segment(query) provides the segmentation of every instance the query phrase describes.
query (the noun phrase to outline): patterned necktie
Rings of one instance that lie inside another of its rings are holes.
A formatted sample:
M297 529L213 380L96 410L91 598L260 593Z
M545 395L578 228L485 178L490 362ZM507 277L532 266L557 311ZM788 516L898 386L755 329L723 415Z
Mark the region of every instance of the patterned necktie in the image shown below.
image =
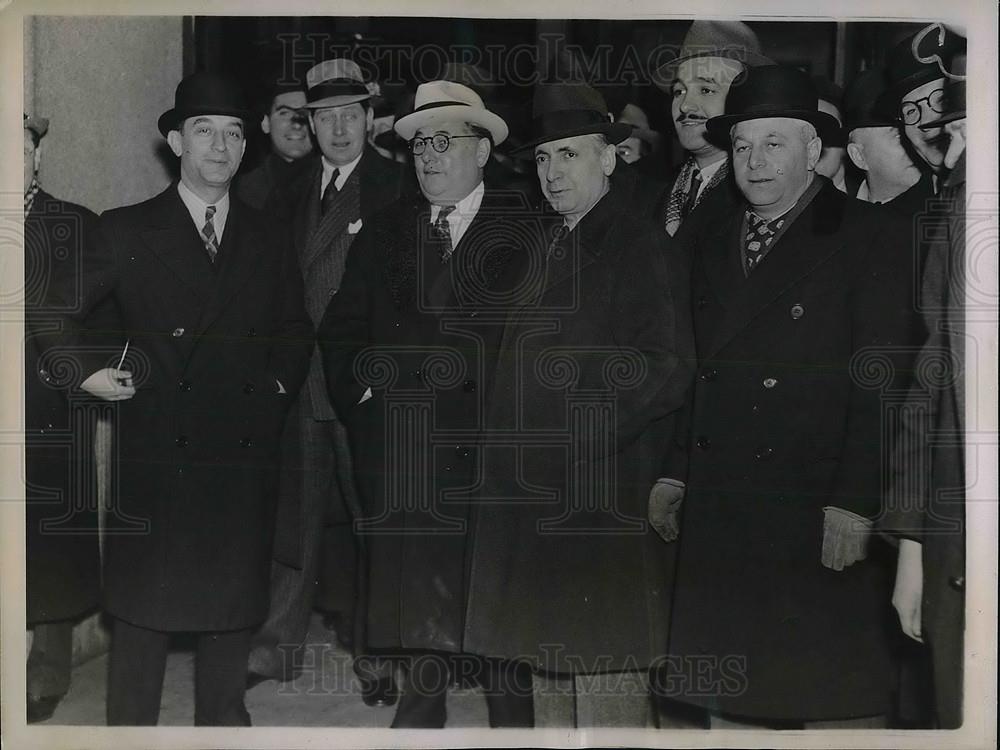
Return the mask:
M333 201L336 197L339 191L336 186L336 182L339 177L339 169L335 168L332 173L331 178L326 187L323 193L321 201L321 214L325 215L329 209Z
M753 213L748 211L747 213L746 260L746 271L748 275L760 262L769 250L777 231L779 231L785 222L784 217L769 222Z
M214 264L218 253L219 247L214 225L213 218L217 209L215 205L210 205L206 207L205 216L205 223L202 229L202 236L210 261Z
M447 219L450 214L455 210L455 205L441 207L433 227L436 236L440 243L440 258L442 263L447 263L452 255L453 251L450 229Z
M697 201L700 187L702 183L701 173L699 169L695 168L690 181L690 186L684 203L681 210L681 220L685 219L693 209Z

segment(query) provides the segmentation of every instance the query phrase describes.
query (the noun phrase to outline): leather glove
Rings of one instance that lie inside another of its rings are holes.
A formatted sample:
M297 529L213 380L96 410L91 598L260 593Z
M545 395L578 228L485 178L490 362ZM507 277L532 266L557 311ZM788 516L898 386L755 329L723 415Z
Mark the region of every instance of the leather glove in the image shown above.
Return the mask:
M667 542L673 542L679 537L679 512L685 492L685 484L677 480L666 478L661 478L656 481L649 495L648 520L660 536Z
M827 568L838 571L866 558L868 542L872 532L872 521L855 513L832 506L823 507L824 521L821 563Z

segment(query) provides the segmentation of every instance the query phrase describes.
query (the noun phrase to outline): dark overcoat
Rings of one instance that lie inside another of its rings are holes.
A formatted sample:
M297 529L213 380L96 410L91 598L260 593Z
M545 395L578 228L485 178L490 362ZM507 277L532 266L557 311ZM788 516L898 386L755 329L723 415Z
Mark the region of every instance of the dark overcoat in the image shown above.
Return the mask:
M877 541L870 545L869 559L837 572L820 565L825 506L836 506L873 519L879 512L883 461L888 443L883 434L883 401L905 384L919 327L911 298L909 229L883 209L846 197L824 179L821 189L749 277L744 276L741 256L742 210L694 237L692 294L699 367L692 404L690 467L681 529L670 644L676 670L672 691L680 699L731 714L790 720L834 719L887 713L889 706L889 573Z
M929 334L914 363L916 376L909 395L895 455L891 503L879 525L887 531L922 543L923 582L922 633L933 668L934 721L939 728L952 729L962 726L966 579L965 450L964 446L965 404L965 256L966 226L965 162L963 158L949 175L936 206L919 220L926 259L919 306Z
M65 385L59 376L73 360L60 347L60 318L76 309L80 299L70 296L68 310L56 294L60 288L75 289L88 238L92 236L97 217L84 207L56 199L39 190L25 219L25 391L26 567L26 610L28 624L73 618L98 604L100 585L96 486L93 457L95 417L94 402L74 394L75 408L71 410Z
M524 258L520 266L523 296L507 318L487 420L487 451L481 490L475 507L466 644L469 651L490 656L527 659L544 671L567 673L644 669L665 652L674 545L665 542L647 525L648 497L670 445L675 412L681 407L693 367L693 347L684 266L668 246L669 238L637 207L640 201L621 181L613 181L610 191L562 239L533 244L536 254Z
M133 398L118 403L113 436L117 461L109 523L115 524L105 541L104 605L110 614L143 627L166 631L238 630L259 624L267 613L275 502L276 457L280 432L289 403L302 383L315 338L303 305L302 283L287 239L269 219L231 195L230 210L216 264L210 263L201 238L174 185L144 203L107 212L101 217L90 261L83 269L81 318L100 300L114 298L119 310L120 343L130 342L125 367L132 370L137 392ZM116 362L117 357L95 356L82 347L80 378ZM86 329L76 329L72 338L77 346L87 347Z
M462 645L469 498L480 476L481 457L476 445L481 431L486 381L493 368L505 294L498 286L505 266L531 233L514 225L533 217L520 192L496 193L487 188L478 212L445 265L440 261L440 247L430 231L429 206L422 198L404 197L368 222L351 247L343 280L320 325L318 336L331 397L337 412L348 426L365 516L355 528L366 540L370 551L368 626L369 646L376 649L426 649L459 652ZM369 386L373 397L363 399Z

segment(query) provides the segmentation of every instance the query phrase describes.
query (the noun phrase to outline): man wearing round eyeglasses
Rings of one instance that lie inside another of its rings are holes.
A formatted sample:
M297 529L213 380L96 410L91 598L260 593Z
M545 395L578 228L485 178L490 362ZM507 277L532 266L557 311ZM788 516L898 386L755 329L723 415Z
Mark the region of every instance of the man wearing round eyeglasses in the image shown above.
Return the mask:
M499 343L506 266L530 231L519 231L514 224L530 212L522 195L484 184L484 171L494 147L507 139L508 127L470 87L442 79L418 86L413 111L395 122L394 131L410 145L420 195L402 198L367 221L350 250L342 283L327 309L318 333L331 401L348 426L356 453L355 472L364 512L357 526L369 547L367 621L370 653L396 655L407 671L392 727L444 728L448 686L475 678L486 694L491 726L530 727L534 721L531 671L525 664L464 654L467 539L472 496L481 474L477 436L482 427L484 402Z
M965 48L964 38L937 25L933 25L900 42L889 54L887 65L887 88L876 106L879 111L892 116L899 123L908 142L919 157L935 175L945 172L944 158L948 147L949 137L942 127L922 128L921 126L938 119L948 108L945 90L946 76L944 68L955 54Z

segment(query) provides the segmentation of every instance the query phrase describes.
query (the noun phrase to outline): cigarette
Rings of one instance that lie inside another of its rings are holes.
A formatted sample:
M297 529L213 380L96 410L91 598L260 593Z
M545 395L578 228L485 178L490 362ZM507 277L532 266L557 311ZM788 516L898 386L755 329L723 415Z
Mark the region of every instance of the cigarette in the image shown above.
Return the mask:
M123 364L129 348L130 343L130 339L127 340L118 363L116 367L116 371L120 370L120 369Z

